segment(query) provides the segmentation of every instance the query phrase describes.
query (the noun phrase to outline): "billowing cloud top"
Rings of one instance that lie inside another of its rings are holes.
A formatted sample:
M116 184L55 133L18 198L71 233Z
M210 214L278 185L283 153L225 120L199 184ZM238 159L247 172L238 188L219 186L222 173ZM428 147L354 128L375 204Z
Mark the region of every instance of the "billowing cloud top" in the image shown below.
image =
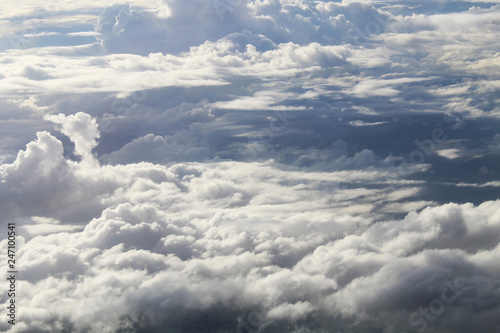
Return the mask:
M4 313L0 330L8 332L284 332L498 332L500 311L500 205L499 58L500 7L496 1L379 1L235 0L87 1L60 0L45 6L25 0L0 10L0 122L2 137L0 149L0 255L8 257L7 223L16 223L16 297L7 296L11 284L0 283L0 304L4 309L16 299L15 326Z

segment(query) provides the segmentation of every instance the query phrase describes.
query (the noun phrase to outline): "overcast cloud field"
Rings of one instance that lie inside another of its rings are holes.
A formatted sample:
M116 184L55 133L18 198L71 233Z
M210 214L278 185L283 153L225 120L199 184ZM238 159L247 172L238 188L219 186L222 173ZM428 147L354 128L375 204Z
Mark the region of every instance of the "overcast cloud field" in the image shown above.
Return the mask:
M366 0L319 1L305 0L4 0L0 5L0 267L0 331L15 333L282 333L499 333L500 325L500 2L491 0L424 1Z

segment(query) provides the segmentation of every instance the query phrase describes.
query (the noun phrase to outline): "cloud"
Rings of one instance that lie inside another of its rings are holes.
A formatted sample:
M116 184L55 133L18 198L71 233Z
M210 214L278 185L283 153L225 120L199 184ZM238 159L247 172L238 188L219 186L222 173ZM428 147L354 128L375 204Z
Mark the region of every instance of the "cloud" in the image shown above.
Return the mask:
M498 271L494 267L499 255L497 240L500 235L499 201L489 201L477 206L470 204L447 204L408 213L402 218L391 218L375 207L384 207L385 212L419 209L435 203L411 201L420 191L414 184L400 180L388 164L376 160L368 150L349 158L339 155L330 158L338 171L320 172L309 169L292 169L276 162L254 163L226 161L179 163L168 166L142 162L112 165L67 161L63 156L62 142L43 132L20 153L14 163L2 166L3 204L11 210L14 204L21 208L29 192L37 196L17 218L38 214L25 228L29 234L19 252L19 270L23 273L21 301L31 314L22 318L20 328L37 327L46 332L64 326L92 332L111 331L135 325L138 329L171 330L195 313L221 309L208 330L237 327L237 317L258 307L263 324L278 329L293 324L305 328L315 325L328 329L334 317L339 327L386 327L388 317L392 326L409 327L408 318L442 294L446 281L456 279L460 293L434 327L468 332L457 313L479 327L487 328L487 322L499 313L497 307L480 314L468 305L482 307L495 298ZM75 153L89 154L98 136L95 120L83 113L74 115L46 117L75 141ZM83 228L76 228L64 215L66 207L60 204L45 208L49 201L63 197L73 213L89 207L89 201L95 200L93 214ZM18 197L12 198L6 185L20 183L24 180L23 187L17 189ZM67 175L61 178L52 175L58 165L65 165ZM389 181L398 190L369 187ZM59 225L48 234L42 230L44 225ZM240 314L233 312L236 304L242 305ZM490 300L478 296L486 292L492 295ZM26 176L28 170L35 176L31 182ZM83 187L85 196L74 194ZM150 135L147 140L165 140ZM50 193L43 201L41 193ZM372 208L363 211L362 204ZM172 318L164 313L176 313Z
M351 121L350 120L349 125L356 127L373 126L381 125L383 124L387 124L387 122L379 122L369 123L362 121L358 120L356 121Z
M126 5L114 5L107 8L100 18L96 30L108 52L146 54L153 52L163 52L175 54L184 51L188 51L190 47L199 45L206 41L215 41L229 34L250 31L265 36L275 43L293 42L302 45L312 42L332 45L347 40L353 41L353 28L369 30L369 34L382 32L389 18L387 13L380 12L370 4L355 3L343 4L331 2L327 3L294 3L277 1L218 1L210 2L195 0L181 2L176 0L162 0L156 13L150 10L136 10ZM378 21L375 32L368 29L364 23ZM176 31L183 31L178 35Z
M447 149L437 150L436 152L438 155L444 157L448 159L455 159L460 157L460 150L455 148L449 148L451 149Z
M498 192L498 75L498 7L494 2L296 1L281 0L215 1L92 1L83 5L70 0L59 1L59 8L36 9L31 0L23 0L14 8L8 3L0 14L1 129L0 152L0 225L16 222L19 314L15 327L0 322L0 330L12 332L220 332L243 331L310 332L314 331L397 332L425 330L429 332L497 332L500 222ZM0 240L0 254L7 256L7 239ZM7 284L0 284L0 292L5 296Z
M399 91L392 86L395 85L429 80L431 78L403 78L383 80L366 78L357 84L351 89L345 92L354 95L357 97L380 96L391 97L398 95Z
M60 131L64 134L68 136L75 145L75 154L82 157L83 160L87 160L92 158L92 149L97 146L97 140L100 136L95 119L91 119L91 116L82 112L80 112L66 117L64 114L44 116L44 119L52 122L60 126Z
M183 2L172 0L160 2L159 14L149 10L135 10L126 5L114 5L107 8L101 16L96 29L107 51L114 53L129 53L146 54L156 52L176 53L189 50L189 47L199 45L208 40L216 40L232 32L239 32L244 28L245 14L243 10L244 6L238 6L238 10L233 11L232 16L239 15L230 21L224 21L223 25L212 2L202 1L195 1Z
M172 136L163 137L150 134L140 138L136 139L122 147L119 151L115 151L108 156L104 156L101 160L107 162L112 162L113 164L137 162L144 161L170 163L174 161L200 161L205 159L209 159L212 155L209 148L203 147L200 141L203 138L196 138L193 132L197 129L193 125L189 131L182 131Z
M295 96L290 93L285 93L277 91L259 91L252 96L240 98L241 99L225 102L218 102L213 105L214 107L223 109L242 110L277 110L281 111L292 110L297 110L304 109L299 107L279 105L280 102L306 97L308 95L299 96Z
M299 302L295 304L283 304L271 310L268 314L268 318L275 319L290 318L288 319L296 320L302 318L306 316L313 311L311 303L306 302Z
M500 154L500 134L495 134L495 135L493 138L493 144L492 142L489 146L489 150L490 149L492 153L496 154Z

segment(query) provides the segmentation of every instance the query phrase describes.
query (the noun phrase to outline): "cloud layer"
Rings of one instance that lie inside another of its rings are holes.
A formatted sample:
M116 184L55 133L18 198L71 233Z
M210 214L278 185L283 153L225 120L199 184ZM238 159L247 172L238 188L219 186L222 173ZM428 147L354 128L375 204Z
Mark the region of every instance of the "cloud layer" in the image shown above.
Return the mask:
M499 5L494 1L462 1L454 2L234 0L197 1L90 1L84 5L68 0L44 7L25 0L14 7L10 3L0 14L0 130L0 226L15 222L18 229L18 321L14 327L1 320L0 331L14 332L280 332L499 332L500 233L499 162ZM5 308L7 284L0 284L0 304ZM1 237L0 254L6 256L7 240Z
M174 330L192 331L191 313L200 313L199 325L208 325L202 330L215 331L237 325L237 317L256 310L265 322L277 330L291 330L284 327L308 328L312 324L326 329L330 326L386 329L422 325L424 318L416 311L431 307L433 299L439 298L448 281L458 288L444 315L433 325L432 332L450 328L465 332L473 327L492 328L488 324L498 316L498 308L492 307L499 291L497 263L499 254L498 239L500 232L499 201L490 201L477 206L448 204L411 213L401 219L383 220L387 215L375 214L375 207L390 207L419 193L418 185L393 177L398 174L381 164L371 171L358 170L323 172L286 169L274 162L258 163L227 162L181 163L168 167L144 162L113 166L69 161L64 158L61 142L47 132L40 132L37 139L19 153L15 162L2 167L3 206L20 206L18 220L24 220L19 254L20 272L24 278L19 284L22 322L13 330L21 332L33 326L45 332L69 329L77 331L105 332L134 327L137 332L152 326L158 332ZM81 112L75 115L47 117L75 142L75 155L88 156L98 134L95 121ZM91 216L88 222L69 219L85 210ZM390 184L391 189L367 189L369 183ZM24 180L23 188L10 187L20 179ZM477 312L470 306L490 309ZM10 188L18 193L16 197L6 191Z

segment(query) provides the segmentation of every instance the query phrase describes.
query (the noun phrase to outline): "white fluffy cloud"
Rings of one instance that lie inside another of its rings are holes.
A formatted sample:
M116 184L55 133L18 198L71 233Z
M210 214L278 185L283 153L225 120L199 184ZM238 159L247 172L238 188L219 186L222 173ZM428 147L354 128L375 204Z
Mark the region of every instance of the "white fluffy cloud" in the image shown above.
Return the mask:
M71 141L75 144L75 154L81 156L83 160L88 160L92 158L92 149L97 146L97 140L99 137L99 132L97 128L95 119L91 119L90 115L80 112L67 117L63 114L46 116L45 119L50 121L60 126L60 131L64 134L69 137Z
M18 233L18 321L14 327L1 320L0 330L12 332L385 332L426 331L432 333L484 331L498 332L500 202L498 198L499 146L498 6L494 1L424 2L375 1L233 0L90 1L84 4L65 0L44 7L27 0L5 5L0 12L0 132L0 226L16 221ZM0 284L0 306L6 306L6 284ZM1 238L0 255L6 256L6 239Z
M374 207L411 198L419 192L417 185L398 179L397 173L382 164L372 171L358 170L323 172L288 170L273 162L261 163L221 162L175 164L169 167L144 162L111 166L68 161L64 158L61 141L43 131L17 157L15 163L1 167L3 201L4 207L22 206L28 195L37 194L29 203L30 210L19 209L18 221L37 214L24 229L36 236L36 227L51 224L71 227L72 222L64 217L68 205L72 213L93 207L93 216L82 229L53 228L49 235L46 231L33 238L26 238L19 251L19 269L24 278L19 283L22 320L10 331L19 332L34 326L43 331L62 330L65 326L77 331L108 332L134 325L139 331L149 325L160 331L175 327L177 319L189 318L191 311L203 311L218 306L222 312L217 315L219 324L237 326L237 315L231 310L238 305L244 312L256 307L268 324L277 328L293 323L307 326L312 318L322 318L314 325L328 327L336 317L337 325L373 325L382 330L388 323L383 320L396 311L391 324L405 327L411 314L441 295L445 281L457 278L460 294L436 327L457 327L462 324L455 314L468 317L478 327L488 328L487 322L499 314L496 308L479 316L468 305L482 307L493 301L497 288L498 238L500 234L499 201L488 201L479 206L450 204L410 213L405 218L386 221L387 215L377 213ZM75 141L75 153L88 154L98 136L96 122L85 113L48 117ZM393 190L367 189L370 183L392 183ZM46 206L57 197L66 204ZM21 189L7 186L24 179ZM492 299L476 297L486 291ZM17 198L7 191L17 191ZM30 182L27 173L35 175Z

